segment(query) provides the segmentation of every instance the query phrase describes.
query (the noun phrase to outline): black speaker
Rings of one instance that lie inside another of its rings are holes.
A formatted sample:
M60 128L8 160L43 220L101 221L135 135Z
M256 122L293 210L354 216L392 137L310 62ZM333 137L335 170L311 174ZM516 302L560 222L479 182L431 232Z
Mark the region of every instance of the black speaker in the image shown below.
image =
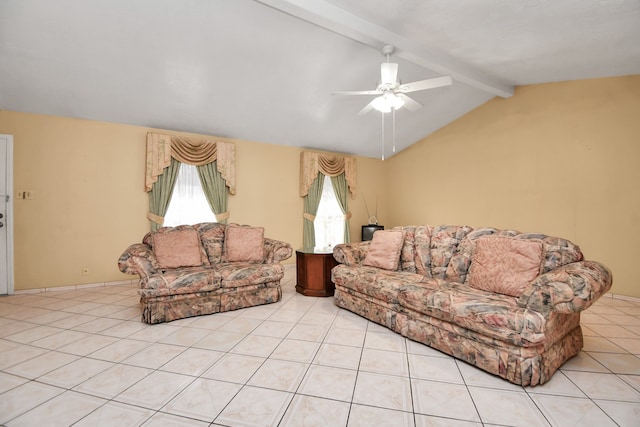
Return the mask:
M361 240L364 241L368 241L372 240L374 232L378 230L384 230L384 226L382 225L378 225L371 224L367 225L362 225Z

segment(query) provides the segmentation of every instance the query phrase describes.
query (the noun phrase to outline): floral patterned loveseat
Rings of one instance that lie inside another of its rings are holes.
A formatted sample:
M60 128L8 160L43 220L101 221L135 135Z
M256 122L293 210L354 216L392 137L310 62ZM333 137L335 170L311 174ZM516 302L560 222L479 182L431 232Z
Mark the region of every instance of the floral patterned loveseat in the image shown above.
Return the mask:
M578 353L584 344L580 324L580 313L611 288L612 273L598 262L584 260L579 247L565 239L538 234L524 234L516 231L444 225L438 226L401 226L385 231L376 231L372 241L337 245L332 253L339 264L332 271L332 279L335 284L335 304L380 324L404 336L439 350L516 384L532 386L545 383L564 362Z
M264 237L264 229L260 227L241 226L236 224L202 223L195 225L183 225L175 227L164 227L145 235L142 242L128 247L118 260L119 269L124 273L139 275L142 312L142 321L151 324L166 322L182 318L232 310L280 301L282 295L280 281L284 275L284 266L279 262L292 256L292 247L287 243Z

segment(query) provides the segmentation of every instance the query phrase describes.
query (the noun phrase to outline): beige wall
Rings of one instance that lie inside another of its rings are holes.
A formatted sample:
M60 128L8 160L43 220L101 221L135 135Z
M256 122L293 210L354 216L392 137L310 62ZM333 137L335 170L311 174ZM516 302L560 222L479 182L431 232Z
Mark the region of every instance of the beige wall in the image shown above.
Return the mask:
M430 224L465 224L473 226L489 226L550 234L567 238L580 245L587 258L601 261L612 269L614 277L613 293L640 298L640 269L635 267L640 259L640 246L636 243L640 235L640 76L631 76L518 87L510 99L494 99L387 161L385 172L389 175L388 204L392 206L389 225ZM398 187L403 191L389 191Z
M16 200L14 216L15 290L22 290L121 280L134 278L120 273L117 268L117 258L129 244L139 242L150 226L145 218L149 200L143 189L146 133L155 129L85 120L4 111L0 111L0 133L14 135L14 190L30 190L34 197L30 200ZM266 235L289 242L295 248L302 246L302 200L298 195L299 157L301 149L232 139L236 144L237 194L229 198L230 222L264 226ZM362 191L368 199L385 187L382 161L358 157L358 199L348 201L352 212L351 229L354 242L360 238L360 224L366 222ZM89 276L82 276L82 267L89 267ZM385 218L386 210L379 209L381 220ZM207 139L229 139L201 136Z
M640 250L634 242L640 235L640 76L519 87L512 98L493 100L385 162L369 158L358 158L358 198L350 200L352 241L360 241L360 226L368 221L363 195L373 216L378 197L378 220L386 226L417 224L463 224L533 231L566 237L580 245L588 258L604 262L614 271L614 294L640 297L640 271L632 267L640 257ZM0 111L0 133L14 135L14 190L32 190L33 200L15 200L15 290L20 290L129 279L117 270L117 258L129 244L139 241L149 228L145 216L149 202L143 188L144 145L148 128L59 117ZM229 198L230 221L266 227L266 235L289 242L295 248L302 246L302 199L298 196L299 148L236 140L238 194ZM82 276L82 267L89 267L90 276Z

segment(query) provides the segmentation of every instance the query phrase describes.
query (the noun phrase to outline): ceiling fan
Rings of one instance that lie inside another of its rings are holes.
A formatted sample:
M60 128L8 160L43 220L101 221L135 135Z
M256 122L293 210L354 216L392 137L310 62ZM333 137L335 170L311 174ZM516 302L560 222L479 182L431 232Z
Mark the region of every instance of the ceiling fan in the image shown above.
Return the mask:
M402 84L397 80L398 68L398 63L389 63L389 56L394 52L395 47L385 43L381 48L381 53L387 58L387 62L381 64L381 76L380 83L375 90L361 91L345 91L333 92L334 95L379 95L366 105L357 115L363 115L374 109L384 113L395 111L404 106L412 112L418 110L423 105L404 94L413 92L452 85L452 80L450 76L445 76L423 80Z

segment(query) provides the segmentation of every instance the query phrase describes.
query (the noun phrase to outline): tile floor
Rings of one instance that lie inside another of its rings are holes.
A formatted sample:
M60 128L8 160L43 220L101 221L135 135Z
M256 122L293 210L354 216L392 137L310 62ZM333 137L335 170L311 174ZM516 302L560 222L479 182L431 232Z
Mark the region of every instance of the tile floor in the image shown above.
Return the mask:
M284 296L280 303L149 326L141 322L135 283L0 297L0 425L13 426L324 426L574 426L640 426L640 302L604 297L583 315L585 350L564 365L548 384L531 388L518 387L425 346L410 341L334 305L332 298L303 297L294 291L295 269L289 264L283 284Z

